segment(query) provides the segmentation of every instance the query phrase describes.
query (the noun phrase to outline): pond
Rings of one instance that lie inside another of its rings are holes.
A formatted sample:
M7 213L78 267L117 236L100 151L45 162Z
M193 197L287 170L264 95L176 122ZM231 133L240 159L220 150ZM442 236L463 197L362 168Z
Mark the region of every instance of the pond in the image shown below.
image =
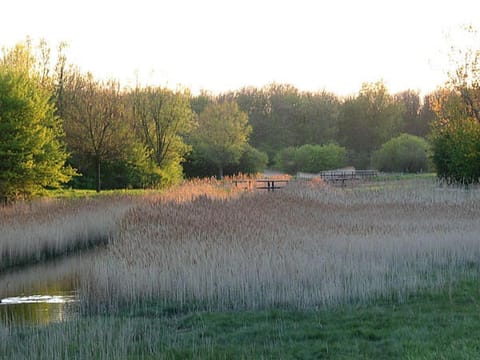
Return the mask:
M24 323L44 325L54 322L60 322L69 320L78 316L79 310L78 301L79 297L78 286L81 276L86 266L85 254L73 257L20 269L0 275L0 321L11 323Z

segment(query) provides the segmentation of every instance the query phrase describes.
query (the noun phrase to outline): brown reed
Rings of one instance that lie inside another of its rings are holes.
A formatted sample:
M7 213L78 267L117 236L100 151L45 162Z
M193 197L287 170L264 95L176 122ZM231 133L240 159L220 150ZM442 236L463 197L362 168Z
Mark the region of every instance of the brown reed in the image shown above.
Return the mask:
M319 183L292 182L288 187L274 193L246 193L224 188L222 183L186 183L172 192L155 198L147 198L126 216L118 236L101 259L93 264L83 284L84 299L89 306L110 309L123 304L153 300L179 307L199 307L205 309L255 309L273 307L288 307L308 309L351 302L366 302L383 297L403 298L420 289L441 286L460 274L468 274L472 266L478 267L480 256L478 242L480 206L480 191L439 187L435 182L417 180L392 186L339 189Z

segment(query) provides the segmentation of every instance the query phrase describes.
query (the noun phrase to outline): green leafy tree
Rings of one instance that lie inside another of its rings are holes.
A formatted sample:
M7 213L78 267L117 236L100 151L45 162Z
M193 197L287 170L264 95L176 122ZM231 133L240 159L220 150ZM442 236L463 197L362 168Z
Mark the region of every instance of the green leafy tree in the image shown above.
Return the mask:
M350 160L353 165L360 168L365 168L369 166L372 152L380 147L383 143L400 134L402 127L402 117L405 110L403 105L396 102L393 96L389 94L388 90L383 82L372 83L363 84L358 96L353 98L347 99L342 106L339 124L339 142L350 150Z
M245 144L241 155L239 160L237 164L231 164L226 166L225 171L228 175L233 175L241 173L244 174L255 174L261 172L266 168L268 161L268 155L265 153L256 149L249 144Z
M437 171L437 176L451 183L455 182L460 183L472 183L480 181L480 125L475 117L472 117L469 107L465 102L461 94L455 90L449 89L445 89L437 92L432 97L432 102L437 115L437 119L434 123L431 139L433 154L433 161Z
M478 48L480 41L477 31L471 27L466 27L462 38L473 40L472 46L465 49L459 49L455 44L452 48L452 60L454 71L449 73L449 80L446 85L445 89L440 90L431 96L432 108L436 115L431 138L434 153L433 158L437 171L438 176L450 182L458 182L467 183L480 182L480 49Z
M241 111L235 102L224 102L222 103L214 103L207 105L199 117L199 125L193 138L195 151L203 158L215 164L218 172L218 177L222 179L225 166L229 164L238 164L248 140L251 131L251 127L248 122L248 117L246 113Z
M277 153L274 158L274 165L276 169L283 171L290 174L294 174L299 171L296 160L296 148L292 146L283 149L278 152Z
M222 95L220 100L236 101L242 111L247 112L252 129L252 133L250 137L250 144L257 149L267 153L272 163L276 153L283 148L290 146L299 146L305 144L323 144L334 140L337 132L337 122L340 102L336 96L327 92L303 92L290 85L274 83L259 89L251 87L244 88L236 92Z
M184 138L193 128L193 115L190 104L190 95L188 91L181 91L175 92L168 89L148 87L142 89L137 87L131 96L133 103L133 122L138 136L150 153L151 158L158 167L164 183L170 184L179 181L182 176L182 169L181 164L191 147L185 143Z
M395 102L396 102L405 109L402 115L403 131L405 133L420 136L426 136L430 130L429 125L431 118L427 117L429 108L428 96L422 107L418 91L408 90L394 95Z
M71 168L65 166L68 155L61 141L63 134L60 120L55 114L55 107L52 101L53 94L50 87L44 84L40 75L34 67L35 59L30 52L28 47L19 44L11 52L7 53L0 64L0 200L4 202L11 201L19 197L29 197L40 192L47 187L58 187L62 184L68 182L75 173Z
M397 137L391 139L382 145L380 149L375 152L372 160L373 166L379 170L387 172L398 172L415 173L428 171L430 167L429 163L430 151L430 146L425 139L414 135L406 134L402 134Z

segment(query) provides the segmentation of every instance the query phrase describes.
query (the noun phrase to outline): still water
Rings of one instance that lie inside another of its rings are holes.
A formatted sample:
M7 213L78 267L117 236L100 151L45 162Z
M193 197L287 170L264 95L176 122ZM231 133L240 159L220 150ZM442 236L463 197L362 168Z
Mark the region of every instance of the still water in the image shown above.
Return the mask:
M0 276L0 322L26 323L44 325L55 322L67 321L78 316L79 280L85 266L85 257L78 256L42 265L37 265L5 274Z

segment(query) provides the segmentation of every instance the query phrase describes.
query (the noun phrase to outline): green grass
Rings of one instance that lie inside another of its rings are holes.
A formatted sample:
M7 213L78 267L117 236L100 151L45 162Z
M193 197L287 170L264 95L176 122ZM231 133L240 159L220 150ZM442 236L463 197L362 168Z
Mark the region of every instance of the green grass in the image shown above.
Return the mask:
M436 178L436 173L380 173L379 175L371 179L373 181L390 181L407 180L418 179L431 180L435 180Z
M153 304L126 310L119 315L93 316L62 324L50 325L46 327L13 327L0 346L0 353L6 354L8 358L22 358L22 354L37 354L39 358L79 358L83 357L103 359L115 358L128 359L473 359L480 358L480 291L477 281L468 280L438 291L412 296L403 303L384 302L366 306L343 306L335 309L302 312L282 310L273 310L242 312L202 312L182 314L170 314L160 307Z
M96 192L95 190L85 189L61 189L47 190L43 195L44 197L57 198L65 198L69 199L90 197L109 196L134 195L145 195L151 193L159 192L160 190L133 189L131 189L102 190L101 192Z

